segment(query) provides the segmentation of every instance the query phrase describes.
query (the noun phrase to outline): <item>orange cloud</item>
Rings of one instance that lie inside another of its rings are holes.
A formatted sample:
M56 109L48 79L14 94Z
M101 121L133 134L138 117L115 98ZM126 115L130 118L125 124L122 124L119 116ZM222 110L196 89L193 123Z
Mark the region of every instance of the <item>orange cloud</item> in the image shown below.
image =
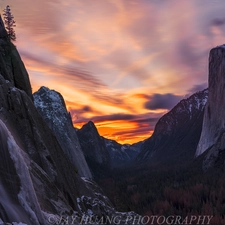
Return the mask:
M113 121L96 122L95 124L97 128L100 135L105 137L106 138L114 140L122 144L131 144L136 143L150 137L152 135L154 126L150 127L151 126L147 125L141 127L135 122L124 121L120 120L121 121ZM81 123L79 124L75 124L77 128L80 128L85 124Z
M68 109L72 114L75 125L80 126L89 120L94 120L102 135L113 137L121 142L133 142L150 135L159 116L165 113L165 109L158 109L158 100L155 95L155 104L151 100L155 93L165 97L169 93L173 96L181 96L190 94L190 90L196 90L204 86L207 80L207 68L208 52L210 48L222 43L225 35L223 9L225 5L224 1L218 0L216 5L207 0L203 5L195 0L165 1L131 0L127 1L115 0L100 0L93 2L93 0L77 1L41 0L32 2L25 0L6 0L5 4L10 4L17 23L16 31L17 35L17 46L28 70L34 91L43 85L60 92L65 98ZM147 102L150 107L145 107ZM146 119L151 121L146 123Z
M97 116L95 116L89 119L94 122L100 134L101 135L107 138L115 140L121 143L127 143L131 144L140 141L144 140L146 138L150 137L154 129L155 125L158 120L158 118L162 116L162 113L148 113L144 114L137 115L127 114L116 114ZM71 113L75 127L80 128L86 123L88 122L88 119L75 116L76 110L70 112Z

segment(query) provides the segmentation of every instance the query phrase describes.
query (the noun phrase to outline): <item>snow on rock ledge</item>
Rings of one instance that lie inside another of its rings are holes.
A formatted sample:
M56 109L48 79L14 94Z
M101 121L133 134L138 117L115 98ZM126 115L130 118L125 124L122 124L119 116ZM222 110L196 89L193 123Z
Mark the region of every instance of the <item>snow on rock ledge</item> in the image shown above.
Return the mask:
M49 89L45 87L41 87L34 95L34 103L37 109L47 123L49 127L53 132L61 146L63 150L68 157L68 158L77 169L80 176L83 176L88 178L92 178L92 176L85 159L82 151L80 145L76 132L73 126L71 116L67 111L65 103L63 98L60 93L53 90L49 90Z

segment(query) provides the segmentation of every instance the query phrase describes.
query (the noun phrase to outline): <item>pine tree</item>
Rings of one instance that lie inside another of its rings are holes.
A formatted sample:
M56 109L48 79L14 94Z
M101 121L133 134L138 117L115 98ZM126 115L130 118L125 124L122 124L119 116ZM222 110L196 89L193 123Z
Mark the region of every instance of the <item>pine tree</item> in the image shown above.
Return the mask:
M6 30L8 34L9 39L13 41L16 41L16 36L14 28L16 26L15 24L14 17L11 12L10 6L8 4L5 9L2 11L4 11L3 16Z

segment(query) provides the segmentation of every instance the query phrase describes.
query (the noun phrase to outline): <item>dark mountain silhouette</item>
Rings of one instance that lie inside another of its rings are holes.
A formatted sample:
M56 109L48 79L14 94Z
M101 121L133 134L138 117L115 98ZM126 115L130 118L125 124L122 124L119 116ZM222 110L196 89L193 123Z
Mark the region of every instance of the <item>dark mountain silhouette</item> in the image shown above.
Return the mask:
M195 153L200 136L202 127L203 115L208 96L208 89L198 92L194 94L188 98L181 101L170 111L161 118L160 118L155 127L154 133L149 139L145 140L141 147L141 151L136 160L136 162L145 162L154 165L162 163L164 164L179 165L189 162L194 159Z
M131 145L127 144L122 145L113 140L108 139L100 136L94 123L90 121L81 128L77 130L77 134L83 151L86 159L89 165L93 172L93 174L97 172L96 177L102 173L99 171L106 171L112 168L116 168L120 166L125 165L133 160L137 156L140 151L140 149L142 142L135 144Z
M95 176L96 177L106 174L111 165L110 162L110 156L107 150L106 145L104 140L99 134L93 122L90 121L81 128L81 129L77 130L77 133L80 143L82 149L87 162L91 170Z

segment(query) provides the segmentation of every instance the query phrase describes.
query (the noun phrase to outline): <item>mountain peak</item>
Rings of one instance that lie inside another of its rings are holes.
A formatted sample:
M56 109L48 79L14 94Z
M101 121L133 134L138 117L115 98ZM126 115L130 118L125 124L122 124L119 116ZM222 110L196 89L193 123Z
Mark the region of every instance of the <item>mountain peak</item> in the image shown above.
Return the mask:
M95 124L91 121L90 121L86 124L89 126L93 128L96 128Z
M94 134L99 135L98 131L94 123L95 122L90 121L89 122L83 125L81 129L86 132L89 131L93 133L93 134L96 133Z
M70 115L67 111L65 103L63 98L61 94L54 90L50 90L49 88L42 86L34 95L34 101L35 105L39 112L45 120L51 130L58 139L59 143L66 154L72 163L77 169L79 174L84 177L91 178L92 176L89 170L88 166L86 162L75 130L73 126L72 120Z
M110 156L106 147L105 141L104 140L99 134L97 129L92 121L89 121L87 124L83 125L83 127L79 130L77 132L78 137L87 162L88 162L89 166L94 174L100 173L110 166Z
M47 87L43 86L41 86L39 90L41 92L47 92L51 90Z
M58 92L54 90L50 90L50 89L44 86L42 86L38 91L34 93L35 103L36 106L37 104L39 108L43 107L43 111L45 109L46 114L44 115L47 116L50 114L55 113L57 112L59 114L65 113L63 109L62 111L62 108L66 108L65 102L61 94ZM48 114L47 112L48 110ZM67 115L67 112L66 113ZM51 118L51 115L50 116Z

